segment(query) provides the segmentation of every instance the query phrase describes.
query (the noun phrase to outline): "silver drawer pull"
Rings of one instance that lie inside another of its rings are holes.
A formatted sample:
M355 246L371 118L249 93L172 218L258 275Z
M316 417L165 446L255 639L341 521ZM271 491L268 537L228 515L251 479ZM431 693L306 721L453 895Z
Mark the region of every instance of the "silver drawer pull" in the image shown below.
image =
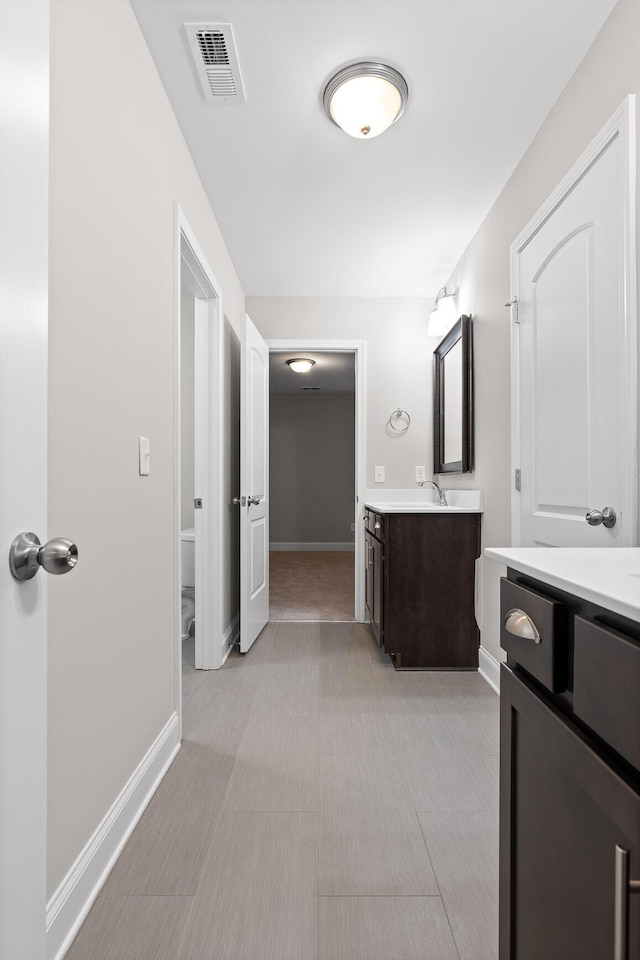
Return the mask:
M629 851L616 844L615 851L614 926L614 960L628 960L629 956L629 893L635 894L640 893L640 882L630 880L629 857Z
M374 529L380 529L382 525L381 524L380 522L375 522L374 525Z
M521 638L533 640L537 645L543 641L533 620L522 610L518 608L509 610L506 616L504 625L506 630L513 635Z

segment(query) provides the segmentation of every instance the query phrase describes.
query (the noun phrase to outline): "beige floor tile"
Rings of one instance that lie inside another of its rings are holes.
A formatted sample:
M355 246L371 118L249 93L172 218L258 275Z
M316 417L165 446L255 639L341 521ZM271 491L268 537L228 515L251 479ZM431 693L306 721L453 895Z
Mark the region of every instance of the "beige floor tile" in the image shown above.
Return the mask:
M205 671L205 676L184 707L183 724L183 735L184 739L195 744L206 746L213 753L234 756L242 739L248 719L253 692L250 684L245 681L243 675L226 669L227 664L219 671Z
M419 818L434 867L461 960L496 960L498 953L498 813L466 813L420 813Z
M103 893L98 898L66 956L66 960L174 960L191 905L191 897L133 897L107 896Z
M498 753L493 755L483 756L482 759L485 765L489 771L498 786L499 784L499 776L500 758Z
M281 717L254 717L249 720L236 760L224 801L224 808L229 810L260 811L317 811L317 719L308 717L285 718Z
M234 764L233 757L210 755L205 748L185 742L133 833L107 881L104 893L141 895L188 896L195 892L203 862Z
M303 662L318 662L318 623L281 622L277 624L269 623L244 658L244 669L261 664L269 664L275 666L290 666Z
M481 758L462 759L452 758L434 758L427 756L413 755L398 758L398 764L404 775L415 809L419 811L489 811L498 809L498 793L496 783Z
M418 755L436 758L469 759L496 753L499 748L499 729L498 720L484 714L464 714L445 716L391 716L386 719L397 754L413 756Z
M332 715L377 714L382 712L368 649L370 640L366 630L362 624L333 624L321 623L320 627L319 646L319 713Z
M401 808L411 811L412 807L411 799L402 775L396 762L392 760L367 757L320 757L319 762L320 792L320 810L351 813L357 814L366 811L391 811Z
M318 663L311 661L305 661L292 665L278 665L264 664L259 667L260 674L254 673L249 680L248 714L256 716L293 717L315 716L318 712Z
M343 714L321 713L318 719L318 752L320 756L349 757L382 757L392 759L395 755L394 743L387 718L380 711L370 714Z
M331 809L320 813L320 895L325 896L433 896L439 893L431 865L420 832L415 812L403 807L399 809L370 809L358 811L343 809Z
M458 960L458 955L440 897L401 897L393 898L371 897L320 898L320 939L319 960Z
M199 888L193 903L179 954L179 960L317 960L317 813L245 813L223 812L218 821Z

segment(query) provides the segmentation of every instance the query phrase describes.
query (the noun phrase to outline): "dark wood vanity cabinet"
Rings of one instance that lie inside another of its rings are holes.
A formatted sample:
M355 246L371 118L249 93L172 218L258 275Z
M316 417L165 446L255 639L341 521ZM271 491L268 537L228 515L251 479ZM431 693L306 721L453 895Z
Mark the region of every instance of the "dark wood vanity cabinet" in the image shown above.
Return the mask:
M392 658L397 669L477 669L479 637L474 611L475 561L480 552L480 514L408 513L378 513L366 507L365 522L366 606L374 634L379 643Z
M640 628L598 607L510 572L510 580L503 580L501 604L502 644L509 656L501 668L500 849L500 960L637 960L640 956L640 897L629 883L640 879L640 716L638 679L640 667ZM504 625L514 611L528 615L539 630L539 641L510 635Z

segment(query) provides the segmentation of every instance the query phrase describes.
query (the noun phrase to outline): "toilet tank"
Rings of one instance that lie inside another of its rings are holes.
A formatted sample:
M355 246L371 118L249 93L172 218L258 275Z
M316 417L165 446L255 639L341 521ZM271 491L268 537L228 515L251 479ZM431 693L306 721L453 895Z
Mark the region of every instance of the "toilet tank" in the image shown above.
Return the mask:
M191 587L195 587L195 528L189 528L181 531L181 554L182 586Z

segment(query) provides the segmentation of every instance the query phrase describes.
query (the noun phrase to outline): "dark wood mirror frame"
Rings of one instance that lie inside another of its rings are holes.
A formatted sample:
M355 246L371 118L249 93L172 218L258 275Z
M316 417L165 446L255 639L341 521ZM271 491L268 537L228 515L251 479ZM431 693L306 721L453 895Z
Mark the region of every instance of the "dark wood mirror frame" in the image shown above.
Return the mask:
M433 373L434 387L434 465L433 474L447 474L471 472L473 468L473 361L471 316L463 314L434 351L434 369ZM462 391L461 406L461 459L445 462L445 426L446 420L445 397L445 360L449 352L461 341L462 357L461 386Z

